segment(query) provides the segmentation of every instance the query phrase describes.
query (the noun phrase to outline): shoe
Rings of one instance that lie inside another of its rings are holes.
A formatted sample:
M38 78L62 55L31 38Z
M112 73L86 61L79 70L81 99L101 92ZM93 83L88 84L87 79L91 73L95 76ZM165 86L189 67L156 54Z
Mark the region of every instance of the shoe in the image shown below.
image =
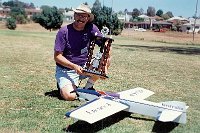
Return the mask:
M95 91L94 87L93 86L89 88L86 89L89 90L94 90ZM84 89L85 89L85 88L84 87Z
M60 93L60 88L58 84L58 81L57 84L57 88Z

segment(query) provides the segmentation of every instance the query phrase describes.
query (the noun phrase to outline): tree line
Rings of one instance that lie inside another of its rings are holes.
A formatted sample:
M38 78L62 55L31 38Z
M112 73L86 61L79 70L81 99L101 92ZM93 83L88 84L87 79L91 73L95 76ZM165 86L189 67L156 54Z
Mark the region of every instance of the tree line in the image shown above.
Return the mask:
M111 8L109 7L104 6L102 7L100 2L98 1L100 0L96 0L92 8L92 12L95 16L95 19L93 23L94 23L99 27L97 28L102 29L104 25L105 26L112 30L111 31L110 33L113 34L117 35L120 34L123 29L123 23L119 21L118 17L117 19L117 14L113 12ZM54 7L47 6L43 6L41 7L42 11L40 14L33 15L32 20L33 21L40 24L43 27L48 30L55 30L60 28L63 23L63 15L62 13L57 7L53 6ZM25 24L29 21L25 12L25 8L35 8L34 4L32 3L28 4L17 0L11 0L13 1L4 2L3 5L5 6L9 6L11 9L10 15L11 17L7 19L7 24L6 24L9 29L15 29L16 27L16 23L21 24ZM69 8L65 8L66 11L72 10ZM86 1L85 4L88 4Z
M55 6L51 7L46 5L41 6L42 11L40 14L34 15L32 16L31 20L28 18L25 12L25 8L31 9L35 9L35 7L34 3L25 3L18 0L11 0L7 2L3 2L3 4L1 5L8 6L12 9L11 10L10 15L11 17L7 19L7 23L6 24L9 29L14 29L16 28L16 24L25 24L29 22L29 21L33 21L40 24L43 27L48 30L55 30L60 28L63 23L63 15L60 9L59 9ZM111 32L109 33L117 35L121 33L123 29L124 25L124 23L119 20L117 16L117 13L114 12L111 7L101 6L101 4L99 0L95 0L95 1L92 7L92 12L95 16L95 19L93 23L97 25L99 29L102 29L104 25L105 26L109 28ZM154 7L149 6L145 14L143 9L140 9L134 8L131 13L132 17L130 20L132 22L139 21L143 21L143 19L137 16L144 14L148 16L154 16L156 15L163 18L165 20L170 18L173 17L173 13L170 11L164 13L162 9L160 9L156 11ZM68 11L72 10L73 9L67 7L63 10ZM125 8L124 12L120 11L122 14L127 13L129 12ZM85 4L89 4L86 1Z
M172 12L170 11L169 11L165 13L164 13L162 9L160 9L156 11L156 9L154 7L150 6L149 6L146 13L143 12L145 11L141 8L140 10L136 8L133 9L132 14L132 18L129 20L132 22L136 21L140 21L144 20L138 17L139 16L145 14L148 16L152 17L154 16L158 16L164 19L165 20L166 20L173 17L174 16ZM128 11L126 8L124 12L127 13Z

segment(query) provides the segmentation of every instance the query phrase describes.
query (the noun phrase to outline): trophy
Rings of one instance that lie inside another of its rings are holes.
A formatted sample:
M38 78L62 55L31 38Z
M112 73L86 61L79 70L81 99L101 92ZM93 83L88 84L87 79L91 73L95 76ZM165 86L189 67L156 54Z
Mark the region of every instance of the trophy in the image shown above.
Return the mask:
M103 37L95 36L93 40L91 42L88 48L87 62L86 63L83 70L86 75L91 75L89 76L95 75L100 77L101 78L108 78L107 74L106 73L107 68L107 63L109 55L111 45L114 40L111 38L105 36L108 34L109 30L107 27L103 27L103 30L102 28L101 32L103 35ZM100 47L98 51L94 55L95 44L96 44Z

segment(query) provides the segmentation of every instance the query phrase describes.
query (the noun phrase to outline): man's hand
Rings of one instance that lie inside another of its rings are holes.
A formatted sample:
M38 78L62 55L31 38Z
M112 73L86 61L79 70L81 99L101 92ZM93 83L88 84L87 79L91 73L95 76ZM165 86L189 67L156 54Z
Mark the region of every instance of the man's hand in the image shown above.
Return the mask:
M81 75L82 73L83 75L83 68L80 66L75 64L73 68L76 72L77 73Z

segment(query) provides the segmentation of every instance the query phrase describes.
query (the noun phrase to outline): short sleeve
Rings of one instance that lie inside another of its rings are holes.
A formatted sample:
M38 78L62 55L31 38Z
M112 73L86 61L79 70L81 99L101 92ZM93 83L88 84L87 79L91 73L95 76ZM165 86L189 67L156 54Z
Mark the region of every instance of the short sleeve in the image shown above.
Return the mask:
M92 32L93 36L96 36L103 37L102 33L99 31L98 27L94 24L93 23Z
M60 29L57 34L56 37L55 42L54 51L61 52L63 52L65 48L66 40L65 33L63 29Z

